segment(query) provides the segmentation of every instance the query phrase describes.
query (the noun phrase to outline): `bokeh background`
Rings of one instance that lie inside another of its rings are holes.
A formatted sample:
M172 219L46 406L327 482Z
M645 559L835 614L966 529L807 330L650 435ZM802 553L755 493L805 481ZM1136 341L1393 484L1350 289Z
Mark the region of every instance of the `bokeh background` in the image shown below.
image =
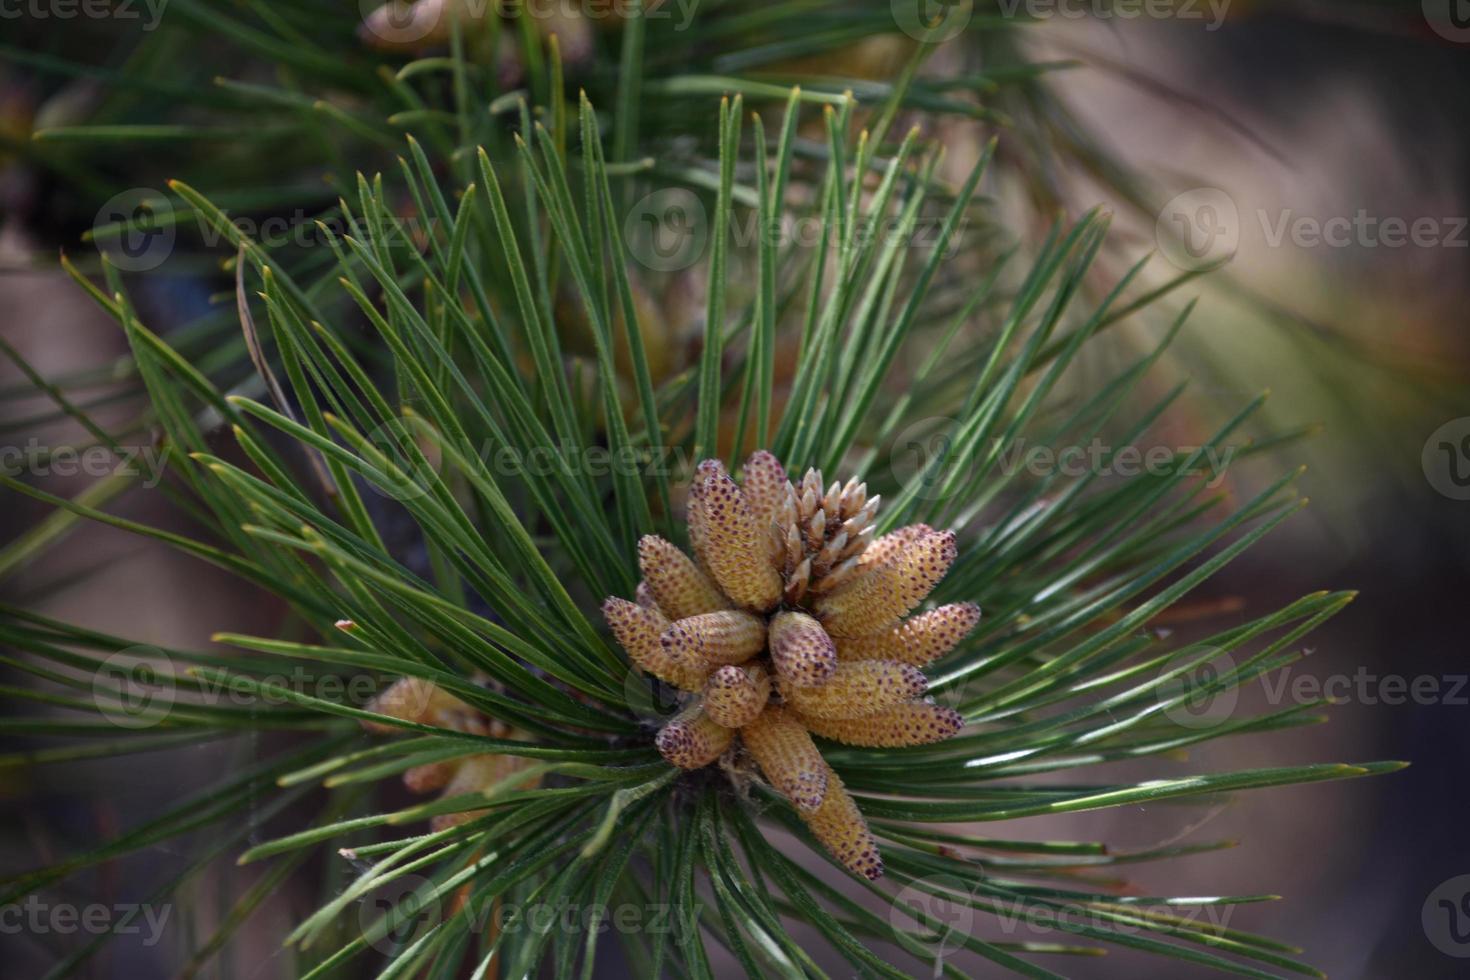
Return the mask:
M1165 371L1192 381L1176 434L1184 440L1266 388L1270 421L1284 431L1320 422L1318 433L1229 476L1237 494L1295 464L1309 466L1300 483L1313 505L1212 581L1196 599L1202 629L1220 609L1266 609L1314 589L1360 589L1359 600L1314 636L1291 681L1348 679L1329 725L1208 744L1167 773L1330 760L1407 759L1414 765L1393 777L1255 793L1208 812L1163 807L1027 821L1016 835L1114 840L1126 848L1234 838L1241 846L1139 870L1141 893L1279 893L1285 900L1238 910L1229 924L1296 941L1329 976L1347 978L1465 976L1470 937L1470 857L1464 818L1470 810L1470 659L1464 626L1470 583L1470 341L1470 31L1448 30L1435 4L1232 2L1222 20L1144 17L1052 15L1030 33L1038 55L1079 62L1058 79L1059 94L1117 156L1148 178L1153 212L1117 200L1118 233L1135 255L1159 247L1161 276L1190 261L1157 228L1190 228L1230 264L1187 290L1202 303ZM76 623L129 631L143 641L202 648L213 631L270 632L283 612L224 576L120 533L88 526L69 533L66 547L6 573L3 598ZM46 376L57 376L123 358L123 337L55 267L56 249L81 250L76 214L92 214L96 192L0 150L0 336ZM10 871L44 861L53 831L101 838L146 816L194 775L247 760L247 746L179 749L168 765L76 764L64 775L0 769L0 867ZM310 900L286 889L221 961L220 976L287 976L274 954L284 927ZM0 126L21 134L37 112L88 94L0 54ZM46 401L20 394L26 379L8 363L0 368L0 445L65 439L67 422L37 424ZM184 324L209 304L212 286L185 271L139 284L155 322ZM191 846L161 848L144 867L114 867L79 882L74 897L135 894L142 880L192 859ZM0 974L39 977L68 938L0 935ZM168 943L154 950L119 948L96 965L97 976L172 976L179 968ZM1055 964L1076 976L1182 977L1182 966L1116 952L1103 961ZM199 928L259 872L220 866L205 876ZM41 509L12 495L0 508L0 541L45 532ZM1111 194L1107 184L1078 171L1063 182L1075 213ZM126 517L171 521L164 503L138 493L120 507ZM127 419L129 404L104 383L95 390L101 419ZM1279 705L1297 688L1243 690L1241 707ZM1389 243L1388 220L1425 229L1418 242ZM90 482L85 476L53 479L50 489L71 496ZM1355 223L1344 240L1313 239L1333 221Z

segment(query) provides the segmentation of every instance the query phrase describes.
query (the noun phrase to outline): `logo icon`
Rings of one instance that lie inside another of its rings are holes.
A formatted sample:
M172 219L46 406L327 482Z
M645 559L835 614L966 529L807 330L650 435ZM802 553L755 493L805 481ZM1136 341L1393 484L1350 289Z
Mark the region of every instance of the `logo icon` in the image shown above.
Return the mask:
M440 26L449 5L441 0L418 0L412 3L401 0L359 0L359 9L362 16L360 35L370 42L375 38L387 46L407 46L428 39Z
M1232 716L1239 698L1238 686L1221 686L1221 682L1234 673L1236 668L1233 658L1226 652L1207 647L1190 648L1182 657L1160 669L1161 675L1177 669L1180 660L1190 662L1190 667L1183 672L1162 682L1156 689L1156 698L1164 706L1164 715L1182 727L1193 729L1211 728L1224 722Z
M430 492L442 465L442 452L437 441L437 432L425 419L416 415L407 415L387 420L367 434L368 442L387 459L380 468L386 476L382 481L374 480L368 482L374 491L388 498L402 501L414 499Z
M1174 265L1186 271L1196 271L1232 258L1240 245L1240 222L1238 210L1233 200L1223 191L1216 188L1197 188L1178 195L1169 201L1160 212L1156 222L1155 237L1160 252Z
M423 937L440 923L442 912L434 883L420 876L409 874L385 882L365 895L358 906L359 927L368 945L386 955L394 955Z
M685 188L667 188L650 193L635 203L624 222L624 238L631 253L644 266L657 271L677 271L690 267L703 256L709 234L706 210L697 195Z
M1436 949L1448 956L1456 958L1470 958L1470 875L1461 875L1443 882L1428 895L1421 910L1421 923L1427 938Z
M1427 23L1440 36L1454 43L1470 43L1470 0L1422 0L1422 10Z
M968 900L973 894L971 887L955 875L934 875L915 880L899 891L889 911L890 924L896 933L905 934L924 944L939 960L961 949L974 930L976 914ZM936 963L935 975L943 971Z
M1432 487L1442 495L1455 500L1470 500L1470 416L1449 420L1434 431L1425 443L1421 455L1421 464L1426 478Z
M994 679L983 672L973 671L961 677L955 677L951 671L939 672L938 668L925 667L925 672L929 677L929 687L924 700L955 711L965 716L968 706L978 699L982 699L988 690L996 686Z
M937 500L947 496L946 485L950 486L949 493L965 485L972 474L973 458L960 463L957 459L953 435L955 420L944 417L932 417L916 421L899 432L892 443L889 460L890 471L900 486L913 492L919 499Z
M680 707L676 692L671 687L660 682L655 678L631 667L625 674L623 687L626 705L635 716L646 721L661 724L674 716Z
M173 706L176 694L171 660L162 650L149 646L136 646L114 653L99 663L93 677L93 700L100 713L111 723L123 728L138 729L152 727L165 719Z
M167 198L155 189L138 187L125 190L108 199L97 212L91 229L97 246L116 268L125 272L148 272L161 266L171 254L176 241L177 230L173 220L173 209Z
M891 12L897 27L910 37L923 42L937 44L954 38L967 27L973 16L973 0L890 0Z

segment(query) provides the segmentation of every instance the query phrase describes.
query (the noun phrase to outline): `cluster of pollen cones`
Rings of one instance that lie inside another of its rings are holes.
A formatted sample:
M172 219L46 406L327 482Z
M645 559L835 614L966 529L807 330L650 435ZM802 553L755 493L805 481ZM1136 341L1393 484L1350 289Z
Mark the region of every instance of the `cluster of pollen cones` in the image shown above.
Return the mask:
M609 597L602 610L616 637L638 668L687 693L687 704L657 733L657 748L671 764L687 769L703 768L742 744L772 787L788 799L819 841L851 872L874 880L884 872L876 843L856 804L820 753L811 735L854 746L895 747L937 742L958 733L964 722L957 712L924 699L928 682L921 668L953 648L978 622L981 610L971 603L948 604L910 617L950 568L957 552L953 534L914 524L874 538L874 520L880 502L854 481L823 488L821 475L810 470L799 483L790 482L780 461L761 450L747 459L739 486L716 459L698 464L688 498L688 528L694 559L656 535L642 538L637 602Z

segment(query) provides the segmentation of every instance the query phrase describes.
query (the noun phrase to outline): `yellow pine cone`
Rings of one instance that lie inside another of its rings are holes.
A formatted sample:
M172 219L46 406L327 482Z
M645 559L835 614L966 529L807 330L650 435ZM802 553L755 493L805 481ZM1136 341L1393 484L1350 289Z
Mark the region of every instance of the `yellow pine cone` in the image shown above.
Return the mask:
M778 687L783 696L802 715L820 718L856 718L874 714L887 707L923 696L927 688L927 680L921 671L912 666L889 661L855 661L840 663L829 680L819 685L798 685L779 682Z
M689 517L691 538L702 551L702 559L719 587L737 606L758 611L768 610L778 602L782 593L781 577L769 560L769 533L760 527L748 500L718 462L706 461L696 469L696 481L690 492Z
M481 754L469 756L451 763L454 767L453 775L443 787L440 798L445 799L475 793L481 793L525 768L528 764L527 760L496 754ZM437 831L462 824L485 814L489 810L477 809L436 815L430 821L431 829ZM527 780L526 786L530 786L539 781Z
M603 605L604 616L615 636L634 663L646 672L682 690L697 692L703 688L710 667L683 658L682 652L665 646L660 639L669 626L668 619L660 612L619 598L608 598Z
M875 880L883 875L883 864L876 840L871 833L866 821L836 772L827 767L826 793L822 805L812 813L797 811L819 842L845 867L853 873L870 880Z
M785 498L788 485L786 471L776 457L767 451L761 450L752 454L746 462L742 471L742 488L749 502L754 516L761 527L768 527Z
M404 676L379 693L367 706L368 711L420 724L459 729L459 721L478 714L471 706L427 680ZM364 721L362 726L370 732L387 734L400 733L405 729L382 722Z
M860 718L837 719L800 715L801 722L814 734L849 745L868 747L898 747L929 744L944 740L958 733L964 726L963 717L953 709L922 701L916 701L896 705Z
M660 643L671 657L685 662L713 666L744 663L762 651L766 644L766 626L763 619L746 612L726 610L681 619L671 625L660 637Z
M705 712L700 704L695 703L664 725L657 734L655 742L657 748L669 763L683 769L696 769L712 763L722 755L732 742L735 734L732 729L717 724Z
M655 535L646 535L639 541L639 562L644 584L659 609L670 618L676 620L730 608L729 601L687 555L670 542Z
M760 450L746 460L738 486L718 459L697 465L686 503L692 559L666 540L650 534L639 541L637 602L608 597L602 608L610 628L637 668L687 692L685 710L659 730L654 742L673 766L693 770L719 761L738 737L768 782L790 801L824 847L853 873L876 879L883 869L875 841L850 795L819 753L812 734L855 746L890 748L935 743L959 732L965 721L956 711L921 700L929 683L919 668L954 649L980 620L979 606L958 602L904 618L925 600L956 559L955 535L919 523L875 538L879 502L857 478L824 486L822 474L811 469L795 484L775 456ZM445 772L424 767L413 778L426 787L444 779Z
M953 532L930 532L920 535L886 563L873 567L837 591L816 599L815 610L829 633L836 637L853 637L869 635L891 626L926 598L948 570L957 553Z
M843 660L891 660L920 667L925 666L952 650L980 622L981 612L979 605L971 603L958 603L942 606L910 618L881 632L865 636L844 638L837 642L837 656Z
M413 767L404 772L402 780L406 788L415 793L424 793L444 788L453 776L456 767L453 761L445 761L425 764Z
M821 806L827 790L830 771L807 730L795 715L778 706L770 706L740 731L742 740L771 784L791 801L798 811L814 812Z
M831 638L819 622L805 613L782 611L771 619L769 643L772 662L779 677L789 684L810 685L821 684L831 677L837 666L837 650Z
M492 719L430 682L415 678L402 678L381 692L368 707L375 712L467 733L507 738L518 738L518 733L505 723ZM415 794L440 790L440 799L480 792L532 765L527 759L495 753L482 753L411 767L401 777L405 786ZM486 809L435 815L431 820L431 828L436 831L461 824L482 815ZM402 730L376 722L364 721L362 726L370 731L391 733ZM528 778L523 785L532 788L539 783L539 778Z
M743 666L729 665L718 668L710 676L703 693L703 704L706 712L716 723L727 728L738 729L750 723L764 710L770 698L771 682L768 674L758 662Z
M889 563L911 544L922 536L933 533L933 528L926 524L919 523L899 528L873 541L858 559L862 568L870 568Z

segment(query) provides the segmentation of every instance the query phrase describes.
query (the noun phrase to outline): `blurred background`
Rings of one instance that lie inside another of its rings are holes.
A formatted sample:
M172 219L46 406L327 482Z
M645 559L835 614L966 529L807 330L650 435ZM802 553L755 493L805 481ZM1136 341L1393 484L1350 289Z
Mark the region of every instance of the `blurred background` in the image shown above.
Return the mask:
M1264 610L1316 589L1360 589L1358 601L1310 638L1311 653L1276 687L1258 684L1241 692L1242 706L1280 706L1296 692L1324 690L1342 701L1327 725L1207 744L1168 773L1330 760L1407 759L1414 765L1391 777L1248 794L1216 812L1152 808L1035 820L997 830L1035 838L1108 839L1138 850L1176 840L1241 840L1241 847L1141 868L1135 883L1142 894L1277 893L1284 901L1238 909L1229 925L1293 941L1330 977L1463 977L1470 955L1470 876L1463 819L1470 808L1470 664L1463 625L1470 579L1470 125L1470 21L1454 21L1450 4L1221 2L1183 5L1175 17L1122 16L1123 4L1030 4L1029 55L1077 64L1055 76L1054 91L1108 151L1143 178L1153 208L1138 208L1085 167L1052 175L1074 215L1100 200L1115 206L1121 259L1156 249L1159 279L1224 258L1225 270L1184 288L1201 303L1158 384L1192 381L1171 433L1184 442L1266 388L1270 422L1284 432L1317 422L1316 434L1228 474L1227 489L1241 495L1299 463L1312 506L1210 582L1195 599L1201 629L1226 610ZM86 399L102 420L123 423L138 407L105 369L125 356L123 337L56 265L57 250L86 251L79 239L113 187L67 178L64 156L39 159L18 148L46 114L84 116L96 86L0 54L0 339L47 379L90 371ZM67 546L2 569L5 601L76 623L127 630L145 642L203 648L214 631L270 632L284 612L227 577L113 530L89 526L67 531ZM66 774L0 769L0 866L12 871L50 859L45 842L57 825L76 838L103 837L144 818L194 771L242 762L250 748L177 750L177 768L82 764ZM0 360L0 445L21 450L74 435L8 357ZM285 891L222 961L221 976L287 976L271 954L308 899ZM173 265L137 285L153 322L181 328L208 306L218 283ZM170 941L144 951L124 945L93 966L97 976L172 976L181 968ZM0 936L6 976L40 976L66 947L66 937ZM1179 977L1184 967L1118 952L1101 961L1051 965L1075 976ZM0 509L0 541L48 536L40 505L9 495ZM256 879L226 863L209 871L201 895L228 896ZM128 518L176 523L163 502L135 493L117 507ZM135 883L115 867L75 887L127 895ZM56 467L47 489L72 497L97 479ZM1109 344L1147 341L1149 327L1092 345L1102 374ZM137 148L163 177L172 175L169 147ZM158 866L180 866L195 855L163 848ZM32 42L53 25L22 25Z

